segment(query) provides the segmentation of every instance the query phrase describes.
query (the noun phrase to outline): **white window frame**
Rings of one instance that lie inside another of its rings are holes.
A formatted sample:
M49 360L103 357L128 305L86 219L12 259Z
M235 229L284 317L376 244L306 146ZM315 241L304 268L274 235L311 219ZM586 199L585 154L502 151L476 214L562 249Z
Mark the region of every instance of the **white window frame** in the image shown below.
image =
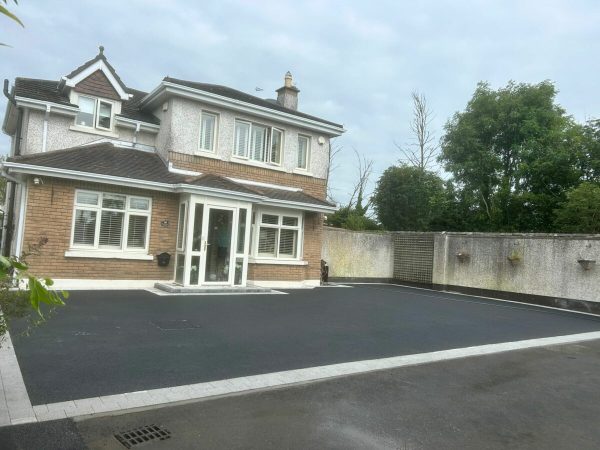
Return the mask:
M103 253L110 252L125 254L138 254L142 253L147 254L149 249L152 208L152 199L149 197L116 193L77 189L75 193L72 220L72 226L70 244L70 249L82 250L86 250L90 252L99 252ZM101 220L102 211L115 211L124 213L124 221L120 248L112 247L104 247L99 245ZM74 244L74 235L77 210L96 211L96 220L93 245ZM148 217L146 228L145 248L130 248L127 243L128 239L129 223L129 219L131 215ZM102 199L105 194L108 195L120 195L125 197L125 209L102 208ZM83 204L78 204L77 199L78 193L87 193L99 196L97 205ZM129 207L131 198L138 198L148 200L149 206L148 210L141 210Z
M78 109L79 107L79 99L84 98L89 99L94 101L93 122L93 126L82 125L77 122L77 114L74 119L75 126L90 130L97 129L103 131L107 131L111 132L114 130L115 110L116 107L115 102L87 95L78 95L77 98ZM111 110L110 123L110 128L107 128L100 126L99 121L100 117L99 110L101 102L105 104L110 105Z
M311 150L312 141L311 136L306 135L302 134L298 134L298 144L296 156L296 168L300 170L307 171L309 171L310 165L310 160L312 151ZM306 158L306 163L305 167L301 167L298 163L299 149L299 142L301 138L306 139L307 143Z
M200 117L200 126L198 144L198 151L202 153L216 153L219 125L219 115L214 112L206 110L202 110ZM203 116L209 116L214 117L213 140L211 149L206 149L202 147L202 143L203 137L202 133L203 129L202 127L203 121Z
M302 247L304 235L304 225L303 214L300 212L285 212L265 209L256 212L256 219L254 224L252 224L252 257L256 260L298 261L302 259ZM279 252L280 232L283 229L289 229L298 231L296 246L296 257L280 256ZM275 242L275 255L258 254L260 231L261 228L269 228L278 230ZM262 224L263 215L272 215L278 217L278 224ZM283 216L297 218L298 222L298 226L288 226L282 224Z
M264 164L268 166L281 166L282 164L285 145L285 130L281 128L255 122L249 120L236 118L234 122L234 146L232 154L234 158L241 159L256 163ZM266 127L267 135L265 140L264 157L263 161L251 158L251 147L252 127ZM237 142L237 135L236 131L238 122L248 125L248 132L246 136L246 147L243 155L236 154ZM281 133L281 146L279 162L272 162L271 157L272 147L271 149L273 130L276 130Z

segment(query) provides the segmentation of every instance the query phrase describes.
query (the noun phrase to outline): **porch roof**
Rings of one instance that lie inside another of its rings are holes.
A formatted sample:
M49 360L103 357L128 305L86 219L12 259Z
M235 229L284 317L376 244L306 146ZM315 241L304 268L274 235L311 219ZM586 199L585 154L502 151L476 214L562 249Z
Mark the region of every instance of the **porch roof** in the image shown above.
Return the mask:
M3 172L27 173L61 178L85 180L94 182L128 186L146 189L176 192L195 192L216 196L220 195L239 198L256 203L272 204L284 207L326 212L335 210L335 206L330 203L312 196L300 190L279 189L258 183L245 184L242 180L229 178L207 173L192 176L170 171L164 160L155 152L120 147L108 142L101 142L67 149L8 158L2 165Z

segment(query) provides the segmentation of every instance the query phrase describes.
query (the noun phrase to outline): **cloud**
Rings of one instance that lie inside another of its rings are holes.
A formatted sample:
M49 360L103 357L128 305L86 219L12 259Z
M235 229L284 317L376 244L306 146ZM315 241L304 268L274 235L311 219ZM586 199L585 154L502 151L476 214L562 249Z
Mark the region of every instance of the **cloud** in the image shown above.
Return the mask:
M19 76L57 79L94 55L100 43L126 84L149 91L166 75L224 84L253 93L256 86L263 88L264 97L273 97L286 71L291 70L300 89L299 109L344 124L348 132L336 141L344 147L331 181L338 201L346 201L355 177L354 148L376 161L373 183L382 171L400 157L394 143L410 140L408 124L411 115L410 92L415 89L425 94L435 113L434 128L438 138L447 119L456 111L464 108L478 81L488 80L497 87L511 79L528 82L554 79L560 92L557 100L579 120L599 115L600 93L597 81L600 66L596 46L600 39L600 4L592 0L563 1L547 0L489 2L441 0L423 2L319 0L209 1L107 0L100 2L63 0L48 2L21 2L15 9L27 27L3 27L0 41L12 43L13 49L2 48L2 74L9 79ZM8 151L8 138L0 138L0 151Z

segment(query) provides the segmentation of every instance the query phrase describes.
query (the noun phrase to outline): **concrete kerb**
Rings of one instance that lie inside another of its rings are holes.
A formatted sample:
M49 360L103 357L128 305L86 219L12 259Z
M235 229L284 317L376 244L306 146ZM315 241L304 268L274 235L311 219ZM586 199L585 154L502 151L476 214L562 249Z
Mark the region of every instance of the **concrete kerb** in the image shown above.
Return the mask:
M214 381L181 386L90 398L44 405L37 405L32 408L33 417L30 421L40 422L59 418L70 417L81 420L91 417L120 414L170 405L177 405L211 398L234 395L256 391L276 389L364 373L431 363L475 356L488 355L510 351L574 343L600 339L600 331L493 344L409 355L336 364ZM19 423L11 420L11 424Z

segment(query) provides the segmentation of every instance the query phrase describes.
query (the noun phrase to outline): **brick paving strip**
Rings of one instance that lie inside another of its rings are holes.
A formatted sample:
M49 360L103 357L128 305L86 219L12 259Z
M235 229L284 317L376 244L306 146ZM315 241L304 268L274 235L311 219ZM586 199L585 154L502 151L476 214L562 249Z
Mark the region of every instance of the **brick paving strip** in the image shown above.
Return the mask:
M7 345L5 340L0 350L3 390L0 396L0 426L30 422L39 422L65 418L110 413L184 402L192 400L262 389L274 388L356 374L468 357L487 355L509 351L567 344L600 339L600 332L583 333L492 344L410 355L344 363L207 382L187 385L75 400L49 404L31 406L18 366L10 338Z

